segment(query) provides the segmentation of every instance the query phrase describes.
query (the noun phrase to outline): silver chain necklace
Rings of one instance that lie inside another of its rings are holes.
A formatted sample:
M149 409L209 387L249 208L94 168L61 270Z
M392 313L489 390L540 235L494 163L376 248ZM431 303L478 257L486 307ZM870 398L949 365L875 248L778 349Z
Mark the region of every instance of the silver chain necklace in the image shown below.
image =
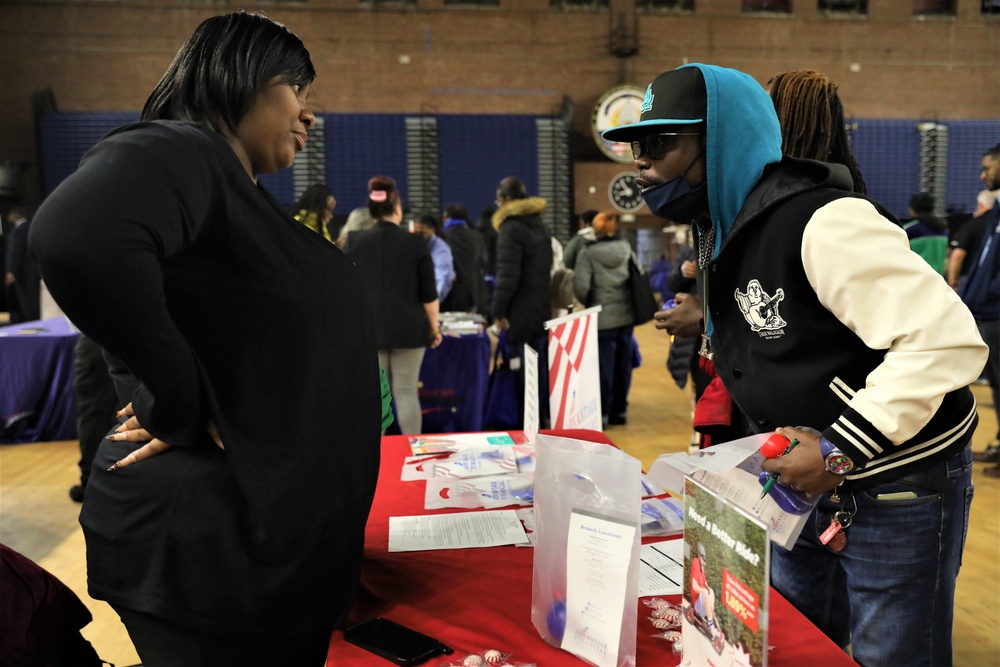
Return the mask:
M698 242L698 270L701 274L703 322L706 327L709 320L708 293L707 283L708 279L707 265L711 259L714 250L715 236L714 226L710 226L704 230L699 229ZM713 358L709 336L703 331L701 338L700 355L710 360Z

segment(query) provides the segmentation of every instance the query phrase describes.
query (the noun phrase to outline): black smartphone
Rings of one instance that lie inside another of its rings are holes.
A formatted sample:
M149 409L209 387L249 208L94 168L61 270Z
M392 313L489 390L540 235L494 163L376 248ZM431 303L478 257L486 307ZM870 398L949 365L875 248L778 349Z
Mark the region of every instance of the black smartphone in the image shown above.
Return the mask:
M454 651L436 639L384 618L376 617L357 624L343 631L345 640L403 667L418 665L439 654L451 655Z

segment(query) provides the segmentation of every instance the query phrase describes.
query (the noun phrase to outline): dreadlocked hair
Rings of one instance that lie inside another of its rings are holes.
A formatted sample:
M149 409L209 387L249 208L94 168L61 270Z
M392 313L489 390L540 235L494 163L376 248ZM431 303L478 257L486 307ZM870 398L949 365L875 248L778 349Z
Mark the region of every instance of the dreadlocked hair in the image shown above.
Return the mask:
M850 148L842 104L837 93L837 84L824 74L810 70L795 70L776 75L771 81L770 93L780 123L782 135L782 152L788 156L842 164L850 171L854 192L865 194L867 190L862 174Z

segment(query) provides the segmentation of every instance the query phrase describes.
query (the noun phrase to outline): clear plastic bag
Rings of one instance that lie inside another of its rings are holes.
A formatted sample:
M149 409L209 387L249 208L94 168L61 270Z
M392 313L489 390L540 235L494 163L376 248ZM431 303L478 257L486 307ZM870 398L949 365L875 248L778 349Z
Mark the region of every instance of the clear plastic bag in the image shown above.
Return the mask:
M616 665L622 667L635 665L637 627L637 608L640 543L641 462L610 445L539 434L536 442L535 501L536 538L534 558L532 594L532 622L545 642L562 647L567 615L567 546L572 515L576 511L634 526L631 557L628 565ZM577 654L592 664L597 663Z

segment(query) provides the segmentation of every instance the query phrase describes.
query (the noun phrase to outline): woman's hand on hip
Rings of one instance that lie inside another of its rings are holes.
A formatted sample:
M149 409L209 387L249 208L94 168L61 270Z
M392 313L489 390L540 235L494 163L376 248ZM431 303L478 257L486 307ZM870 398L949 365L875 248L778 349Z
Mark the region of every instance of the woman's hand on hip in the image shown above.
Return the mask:
M154 437L146 429L142 428L135 414L131 402L117 414L118 417L128 416L125 422L118 427L107 439L114 441L144 442L145 444L111 466L109 471L125 467L165 452L173 446L171 444ZM220 449L225 449L213 420L210 420L206 426L206 430Z

